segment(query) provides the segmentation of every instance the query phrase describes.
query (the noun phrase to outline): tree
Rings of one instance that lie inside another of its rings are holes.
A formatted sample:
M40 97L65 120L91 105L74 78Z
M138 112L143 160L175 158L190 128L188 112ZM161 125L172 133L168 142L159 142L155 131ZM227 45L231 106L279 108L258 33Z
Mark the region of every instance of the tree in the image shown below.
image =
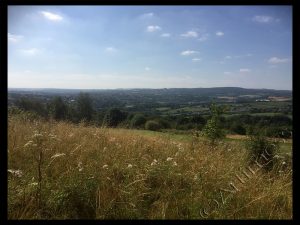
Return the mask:
M144 126L144 125L146 121L146 119L144 115L140 114L135 114L130 121L130 126L133 127L139 127Z
M50 110L52 115L54 119L59 120L63 120L67 118L68 109L67 105L63 102L62 98L59 96L60 97L55 97L50 104Z
M278 152L279 148L279 144L278 141L273 140L269 140L266 136L264 131L258 129L254 134L250 136L250 138L246 143L246 148L248 149L249 153L249 163L252 164L256 163L256 162L260 161L259 163L263 165L264 169L268 171L272 170L274 166L274 160L273 162L274 157Z
M109 110L108 111L105 115L103 121L103 125L110 127L115 127L121 122L126 119L127 115L127 113L123 112L116 108L113 108Z
M77 100L77 113L79 121L82 120L90 121L92 118L94 112L92 104L92 100L89 95L88 93L83 93L81 92L78 97Z
M34 112L39 115L45 117L49 116L45 106L41 101L34 99L24 98L22 97L21 99L16 102L16 106L21 109L25 111L29 111Z
M156 121L152 120L148 120L150 121L147 121L145 125L145 129L149 130L156 131L160 130L161 128L160 124Z
M217 140L221 139L225 137L225 133L221 126L221 114L225 112L226 108L219 106L220 107L217 106L213 103L210 108L211 114L211 118L209 119L204 127L202 132L204 136L208 138L210 140L211 144L215 144Z
M234 122L233 124L232 122L231 129L232 131L237 134L241 135L245 135L246 133L246 128L238 122Z

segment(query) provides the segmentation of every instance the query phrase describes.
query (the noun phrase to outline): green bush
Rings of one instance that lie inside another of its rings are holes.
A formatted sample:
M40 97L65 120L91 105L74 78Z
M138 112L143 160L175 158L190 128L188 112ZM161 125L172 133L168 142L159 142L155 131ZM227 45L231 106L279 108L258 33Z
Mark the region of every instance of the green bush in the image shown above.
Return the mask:
M260 132L254 135L251 135L249 140L246 144L246 147L249 151L249 163L252 164L257 162L261 164L265 170L269 171L273 169L274 165L274 156L278 153L279 145L277 141L273 141L268 139L262 132Z
M207 122L202 131L203 136L207 138L210 142L211 144L215 144L217 140L219 140L226 137L225 132L222 128L221 125L221 115L226 109L220 106L219 107L214 104L212 104L211 107L211 117Z
M130 126L133 127L137 128L139 127L144 126L144 125L146 121L145 115L144 117L142 114L135 114L132 118L130 122Z
M241 135L245 135L246 133L246 129L243 125L236 123L234 123L231 127L231 131L232 131L237 134Z
M148 120L150 121L147 121L145 125L145 129L148 130L157 131L161 129L161 125L156 121L152 120Z

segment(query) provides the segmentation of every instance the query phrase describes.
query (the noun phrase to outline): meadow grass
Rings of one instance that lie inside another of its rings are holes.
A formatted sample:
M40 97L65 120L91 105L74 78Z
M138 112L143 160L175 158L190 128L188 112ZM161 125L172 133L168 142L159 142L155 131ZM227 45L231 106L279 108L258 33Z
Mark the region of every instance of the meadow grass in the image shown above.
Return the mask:
M292 172L291 157L287 157L284 153L278 156L279 160L276 167L272 171L266 172L262 170L257 171L249 178L243 177L244 184L237 179L248 166L248 153L242 142L232 141L224 141L214 146L208 144L205 140L193 137L185 138L179 138L175 135L124 129L112 129L87 126L82 123L78 125L65 122L45 121L38 119L30 119L22 115L10 115L8 119L8 219L15 219L292 219ZM232 188L230 183L234 184L238 191ZM228 196L225 202L224 195Z

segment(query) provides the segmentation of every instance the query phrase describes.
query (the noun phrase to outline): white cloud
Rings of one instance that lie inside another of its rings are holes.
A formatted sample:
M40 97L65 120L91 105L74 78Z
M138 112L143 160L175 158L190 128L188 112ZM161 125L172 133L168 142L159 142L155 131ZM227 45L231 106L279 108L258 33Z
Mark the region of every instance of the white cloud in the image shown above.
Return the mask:
M29 49L21 49L20 52L24 55L29 56L33 56L37 55L40 51L40 50L36 48L33 48Z
M232 59L232 57L230 56L225 56L225 59Z
M8 33L8 41L11 42L16 43L20 41L23 37L22 35L15 35Z
M247 68L243 68L239 70L241 73L249 73L251 70Z
M198 33L195 31L189 31L183 34L180 35L183 37L187 37L187 38L191 37L194 38L198 37Z
M63 17L57 14L52 13L45 11L41 11L41 13L45 18L50 20L53 21L59 21L63 20Z
M194 58L192 59L194 62L198 61L202 61L202 58Z
M151 25L147 27L147 32L153 32L158 31L162 29L160 26L155 25Z
M145 70L148 71L151 69L149 67L145 67Z
M229 75L233 73L227 71L223 73L225 74L223 75Z
M206 34L202 34L198 40L202 42L207 40L209 36L209 35L207 32Z
M221 31L217 31L219 32L216 32L216 36L223 36L225 34Z
M252 21L262 23L269 23L273 21L274 19L273 17L264 15L257 15L253 17L252 20Z
M290 60L287 58L282 58L282 59L275 57L270 58L268 61L270 64L275 64L288 62Z
M154 14L153 12L149 12L151 13L146 13L141 15L142 20L143 19L151 18L155 15Z
M181 55L186 56L191 55L197 53L198 53L198 51L188 50L181 52Z
M163 37L170 37L172 35L169 33L164 33L160 36Z
M113 53L117 52L117 49L113 47L107 47L106 49L105 47L105 52L109 53Z

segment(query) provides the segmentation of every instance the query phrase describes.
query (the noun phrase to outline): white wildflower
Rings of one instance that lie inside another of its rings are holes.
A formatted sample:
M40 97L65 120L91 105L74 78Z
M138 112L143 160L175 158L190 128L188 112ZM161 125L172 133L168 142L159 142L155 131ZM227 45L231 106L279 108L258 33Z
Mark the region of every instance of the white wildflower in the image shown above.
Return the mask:
M107 149L107 147L105 147L104 146L103 151L106 151Z
M64 153L58 153L52 156L51 157L51 158L55 158L67 155Z
M132 168L133 167L132 164L128 164L127 168Z
M178 143L177 146L179 150L180 151L184 151L184 149L181 143Z
M33 143L33 141L31 140L27 142L24 146L24 147L28 147L32 145Z
M80 172L83 170L82 163L81 161L80 161L77 166L78 166L79 173Z
M29 186L37 186L39 184L36 182L32 182L34 183L30 183Z
M168 156L167 161L172 161L174 159L170 157L169 158Z
M151 164L151 166L157 165L158 162L155 158Z
M285 165L286 163L287 162L282 162L282 165Z
M34 137L39 138L37 137L42 137L43 135L41 133L35 132L33 136Z
M194 180L197 180L198 179L198 175L196 174L195 173Z
M103 168L104 169L108 169L108 165L107 164L103 165L102 169Z
M177 166L177 164L174 160L173 165L173 166Z
M21 170L8 169L8 172L17 177L22 177L23 173Z

